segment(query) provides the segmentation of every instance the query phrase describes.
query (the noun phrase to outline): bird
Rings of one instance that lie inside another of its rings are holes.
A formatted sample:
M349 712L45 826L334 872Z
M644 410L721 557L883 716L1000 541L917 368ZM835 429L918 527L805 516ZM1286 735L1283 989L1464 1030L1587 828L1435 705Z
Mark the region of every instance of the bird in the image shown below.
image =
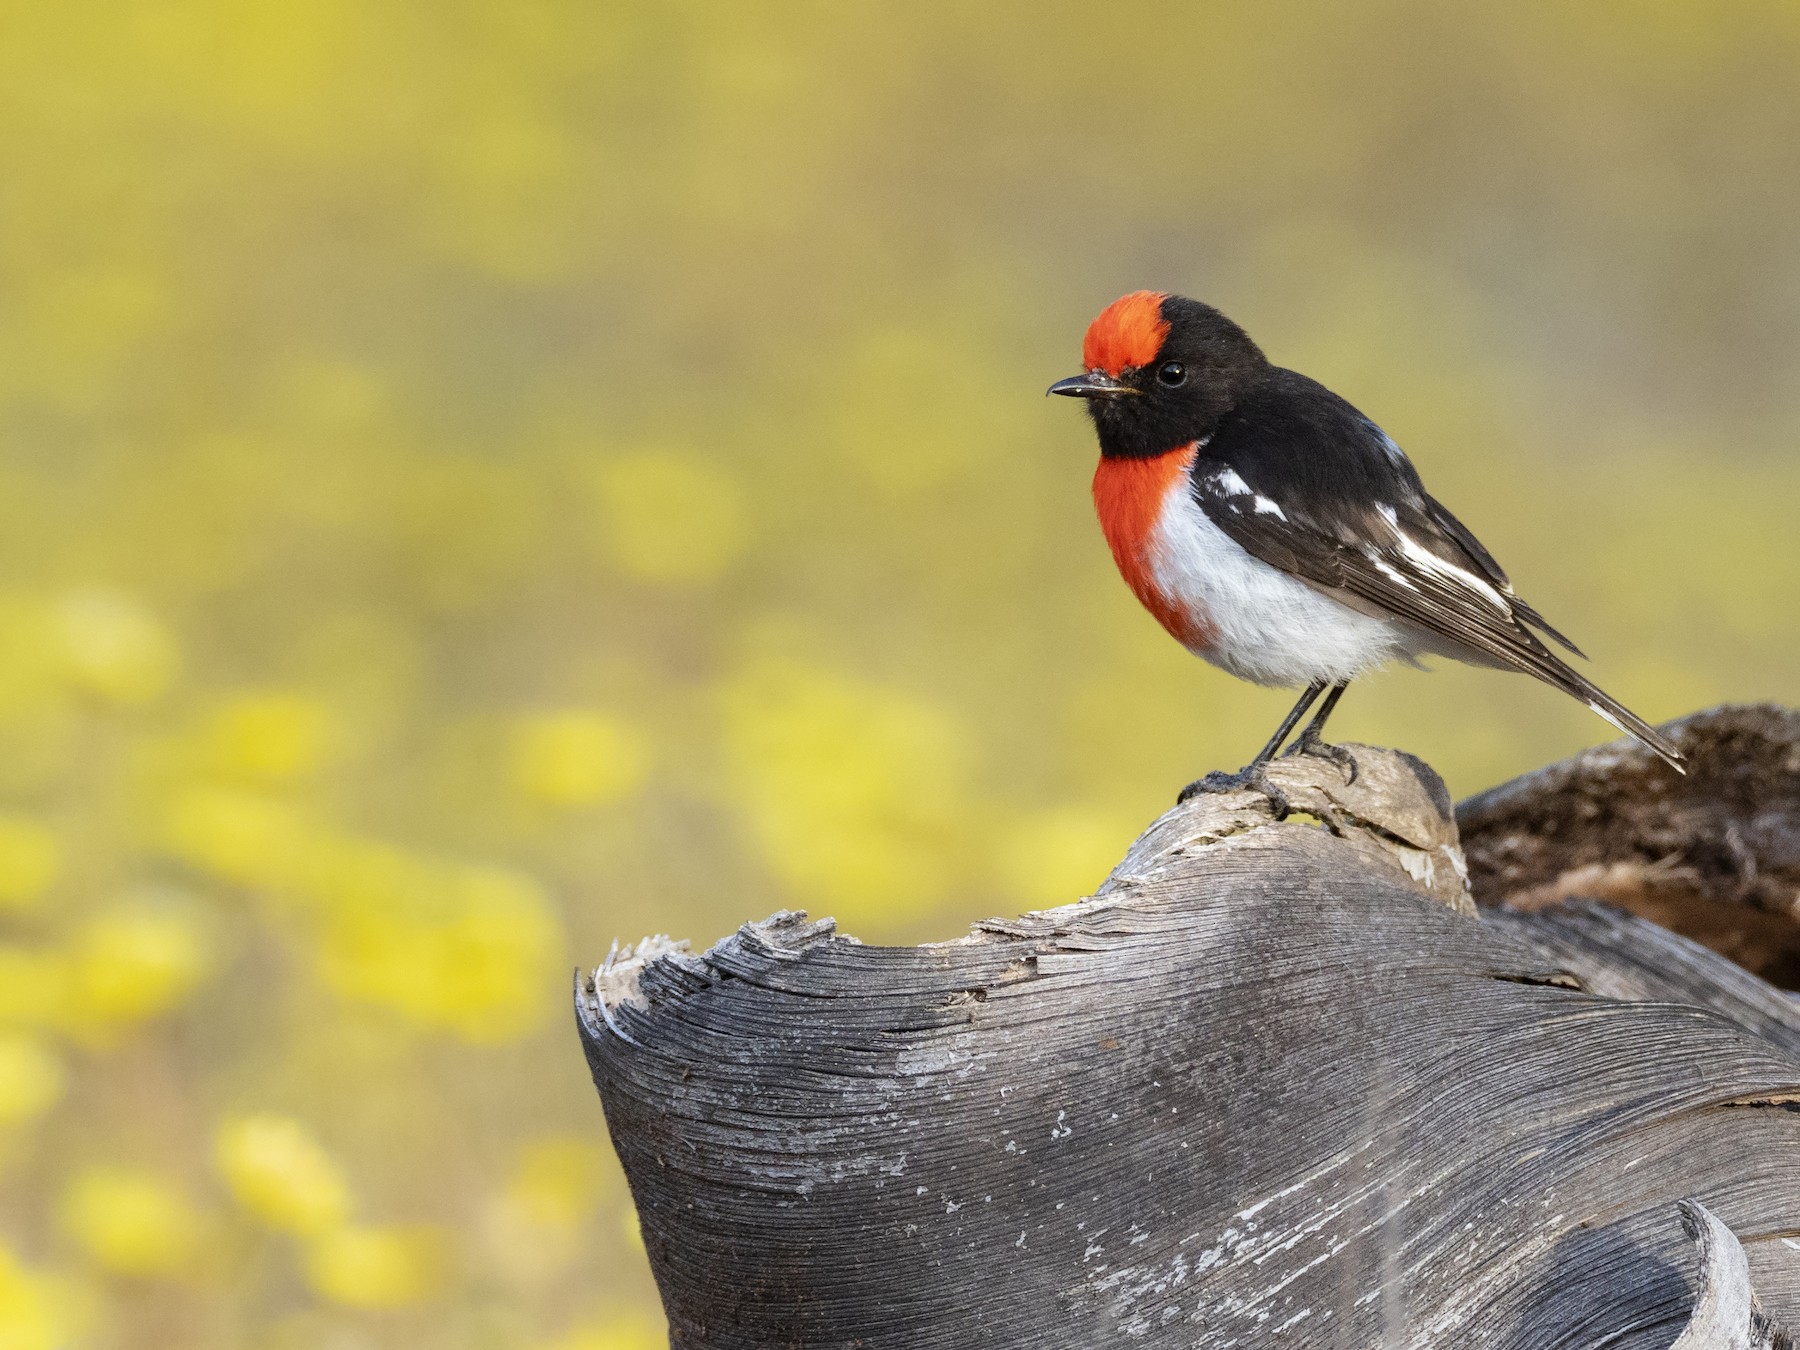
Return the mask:
M1087 327L1081 374L1055 382L1047 393L1085 399L1101 448L1092 488L1099 523L1119 571L1142 605L1187 650L1244 681L1304 690L1260 753L1238 773L1215 771L1184 787L1178 799L1249 786L1268 796L1282 817L1289 805L1265 771L1309 709L1318 709L1286 753L1329 758L1354 782L1355 758L1322 738L1326 723L1351 682L1395 660L1415 665L1428 654L1525 673L1563 691L1685 773L1683 755L1666 737L1570 666L1550 644L1585 660L1585 655L1515 591L1507 574L1470 530L1427 492L1408 456L1378 424L1316 380L1273 364L1242 327L1208 304L1165 292L1138 290L1116 299Z

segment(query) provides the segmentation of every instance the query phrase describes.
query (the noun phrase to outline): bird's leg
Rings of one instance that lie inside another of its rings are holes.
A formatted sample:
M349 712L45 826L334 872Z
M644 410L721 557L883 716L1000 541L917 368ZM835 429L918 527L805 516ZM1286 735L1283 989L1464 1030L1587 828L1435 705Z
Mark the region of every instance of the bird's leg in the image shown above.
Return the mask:
M1347 749L1322 741L1322 728L1347 687L1347 681L1333 686L1314 716L1286 753L1327 759L1346 771L1346 785L1356 782L1358 774L1355 758Z
M1252 765L1264 764L1272 760L1293 728L1326 688L1327 682L1322 679L1311 683L1286 716L1271 738L1253 760ZM1315 722L1323 719L1315 717Z
M1178 805L1202 793L1217 793L1247 788L1259 791L1271 801L1278 821L1290 814L1291 806L1287 798L1266 776L1266 768L1296 724L1326 688L1326 680L1317 680L1306 689L1265 746L1249 764L1236 773L1214 771L1187 785L1178 796Z

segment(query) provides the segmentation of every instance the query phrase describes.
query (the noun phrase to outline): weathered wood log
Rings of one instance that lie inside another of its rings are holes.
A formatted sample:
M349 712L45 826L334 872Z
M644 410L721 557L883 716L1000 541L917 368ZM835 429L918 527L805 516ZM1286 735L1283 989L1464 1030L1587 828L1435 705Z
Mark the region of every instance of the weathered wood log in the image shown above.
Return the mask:
M1475 913L1443 785L1411 757L1357 746L1358 783L1321 761L1284 760L1275 777L1311 819L1276 821L1257 793L1201 797L1156 821L1094 897L918 948L865 947L802 915L777 914L696 955L665 939L642 944L577 983L579 1025L613 1139L627 1172L676 1346L1048 1347L1241 1345L1543 1347L1712 1345L1756 1290L1766 1310L1757 1345L1800 1316L1800 1013L1787 997L1717 956L1638 918L1581 904ZM1678 1204L1700 1200L1741 1243L1746 1281L1708 1226L1698 1264Z
M1478 902L1529 910L1578 895L1626 908L1710 947L1783 988L1800 989L1800 713L1770 706L1718 708L1683 719L1667 729L1689 758L1689 773L1681 778L1668 772L1654 754L1628 741L1605 745L1472 798L1456 813Z

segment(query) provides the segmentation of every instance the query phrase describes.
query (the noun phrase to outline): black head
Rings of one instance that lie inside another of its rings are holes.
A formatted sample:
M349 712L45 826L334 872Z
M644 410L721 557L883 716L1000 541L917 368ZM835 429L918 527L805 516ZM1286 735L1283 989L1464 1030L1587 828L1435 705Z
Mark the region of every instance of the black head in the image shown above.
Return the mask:
M1140 290L1115 301L1089 326L1084 343L1085 375L1057 382L1049 392L1088 399L1104 455L1116 457L1152 457L1210 434L1224 414L1267 376L1270 366L1260 350L1240 327L1210 306L1181 297Z

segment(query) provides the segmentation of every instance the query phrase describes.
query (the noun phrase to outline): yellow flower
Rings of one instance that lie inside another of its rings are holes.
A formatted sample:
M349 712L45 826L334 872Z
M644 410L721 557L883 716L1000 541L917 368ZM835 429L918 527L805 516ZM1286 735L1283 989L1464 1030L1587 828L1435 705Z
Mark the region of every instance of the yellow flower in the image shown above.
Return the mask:
M319 702L294 694L241 695L227 703L216 715L208 737L217 768L230 776L261 782L278 783L305 776L317 768L326 753L332 724L329 713Z
M160 696L172 682L180 660L172 634L144 607L127 593L105 590L85 590L66 595L57 608L68 671L74 683L110 701L126 704L146 703Z
M487 1213L488 1266L527 1290L541 1290L564 1273L579 1259L583 1221L592 1210L602 1183L603 1156L595 1144L570 1134L541 1138L522 1146L508 1184Z
M77 1288L67 1280L35 1272L21 1264L10 1250L0 1243L0 1350L67 1350L83 1319Z
M525 718L515 730L511 773L518 790L527 798L554 807L592 806L615 802L633 793L643 781L647 758L641 736L617 718L598 712L571 710Z
M158 1015L179 1004L208 971L209 959L207 935L197 912L188 907L146 901L121 903L92 917L79 930L72 948L75 986L70 1014L79 1022L97 1029L139 1022Z
M602 1176L602 1154L592 1142L573 1136L552 1136L530 1142L522 1148L506 1193L510 1202L530 1221L547 1226L573 1228L586 1216L597 1198Z
M304 1258L308 1284L322 1297L347 1306L363 1308L395 1307L415 1302L431 1294L440 1283L445 1243L437 1230L425 1226L387 1227L344 1225L319 1234L309 1241Z
M562 948L559 927L547 898L528 877L500 869L431 869L419 863L390 858L365 877L339 878L363 898L356 906L335 901L317 952L321 978L341 994L389 1007L426 1025L444 1028L473 1043L503 1043L536 1028L550 1007L555 985L544 977ZM386 851L369 849L363 856L378 864ZM379 885L388 872L392 887Z
M498 1044L521 1036L538 1027L558 993L556 982L545 978L562 950L562 933L548 898L530 877L495 867L466 870L452 891L457 915L445 929L441 969L434 983L440 1002L440 1016L449 1028L472 1043Z
M35 1118L52 1108L63 1096L66 1077L62 1063L44 1043L34 1036L17 1032L0 1032L0 1125L9 1125Z
M13 816L0 816L0 909L22 909L31 907L39 900L55 878L61 866L61 850L56 837L49 828L37 821Z
M231 882L248 885L274 886L292 879L301 862L305 830L297 811L284 803L257 793L233 789L200 786L179 793L170 806L165 828L168 845L175 855L197 867Z
M62 1227L98 1265L114 1273L132 1276L168 1275L181 1271L190 1260L198 1244L201 1219L181 1190L164 1176L136 1169L92 1165L79 1172L65 1190L59 1210Z
M694 452L647 449L611 459L600 466L597 476L602 519L601 545L614 565L629 577L652 582L699 583L722 575L741 553L744 541L744 513L735 484L717 467Z
M273 1228L311 1235L340 1227L350 1211L350 1192L338 1165L300 1122L284 1116L264 1114L229 1120L218 1133L216 1148L218 1166L239 1204Z

